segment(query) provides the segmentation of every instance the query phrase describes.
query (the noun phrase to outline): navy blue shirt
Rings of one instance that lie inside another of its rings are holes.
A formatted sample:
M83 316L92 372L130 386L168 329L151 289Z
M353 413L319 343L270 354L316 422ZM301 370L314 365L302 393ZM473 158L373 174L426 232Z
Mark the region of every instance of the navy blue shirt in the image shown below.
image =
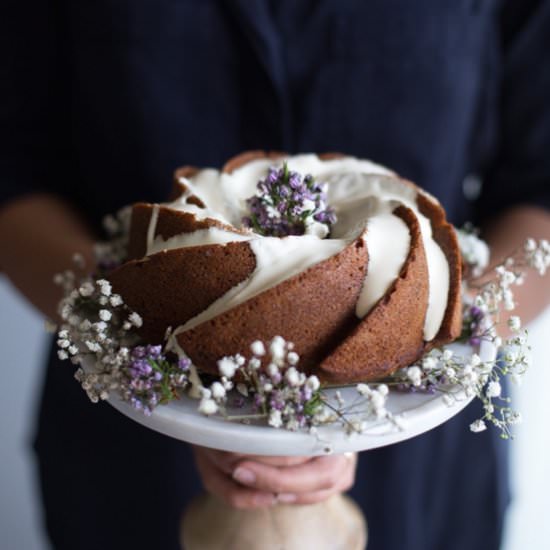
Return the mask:
M521 202L550 206L550 1L452 0L271 0L61 0L57 2L22 0L9 4L9 16L2 19L6 75L0 93L1 136L0 161L1 201L36 191L54 192L66 198L97 227L102 216L136 200L160 201L168 197L173 169L180 165L221 166L228 157L247 149L277 149L291 153L337 151L384 163L439 197L453 222L484 221ZM57 548L177 547L175 524L180 510L197 484L186 446L132 424L104 406L91 407L73 379L70 367L50 361L37 439L48 530ZM354 494L368 515L370 530L369 550L497 549L507 495L504 457L492 434L470 435L467 424L479 413L470 407L465 413L442 427L406 443L362 455ZM94 533L82 526L93 522Z

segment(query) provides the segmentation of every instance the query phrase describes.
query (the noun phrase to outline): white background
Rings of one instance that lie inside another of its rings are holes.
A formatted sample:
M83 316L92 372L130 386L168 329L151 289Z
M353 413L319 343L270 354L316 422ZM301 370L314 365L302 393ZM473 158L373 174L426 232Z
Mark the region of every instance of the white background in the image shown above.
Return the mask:
M43 373L41 361L45 345L42 319L12 291L8 283L0 278L0 355L1 359L0 400L0 549L5 550L46 550L48 546L43 533L40 505L36 495L36 477L31 447L33 424ZM550 522L547 517L548 503L550 496L550 403L550 309L531 328L530 340L533 347L534 365L522 386L514 396L517 407L523 414L524 422L518 430L516 439L510 443L512 454L513 503L509 513L506 541L503 550L545 550L550 539Z

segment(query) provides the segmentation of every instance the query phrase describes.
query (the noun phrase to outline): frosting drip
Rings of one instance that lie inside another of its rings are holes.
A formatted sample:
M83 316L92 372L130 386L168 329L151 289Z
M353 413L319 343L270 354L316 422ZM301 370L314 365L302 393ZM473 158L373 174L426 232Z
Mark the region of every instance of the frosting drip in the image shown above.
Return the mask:
M268 289L304 271L310 267L337 254L346 246L347 240L331 239L322 240L316 237L304 235L304 236L291 236L282 238L270 237L257 238L249 241L252 250L256 258L256 266L249 278L234 287L213 303L205 310L177 329L178 334L195 327L241 304Z
M235 241L249 241L256 258L256 268L249 278L229 291L203 312L175 330L179 333L188 330L224 312L341 251L348 243L362 234L367 244L370 259L367 274L356 309L357 317L364 317L383 295L398 275L407 256L411 238L406 223L391 213L397 204L403 204L414 211L419 221L429 271L429 298L424 328L424 340L429 341L435 337L440 327L446 310L449 286L449 267L444 253L432 237L432 230L430 220L420 213L416 201L417 193L423 193L431 202L437 202L434 198L397 178L392 172L381 166L351 157L323 160L314 155L309 154L278 159L259 159L251 161L229 174L210 169L202 170L191 178L179 179L188 188L181 197L165 206L194 214L198 220L213 218L225 224L240 227L242 218L246 213L246 199L254 194L257 182L264 177L270 166L281 165L286 160L290 169L305 174L312 174L316 180L328 183L328 203L335 209L338 221L332 228L331 238L322 240L312 235L279 239L252 234L244 235L218 228L211 228L173 237L165 241L159 236L154 238L158 209L153 211L148 232L147 253L151 254L162 250L208 244L224 244ZM190 196L197 196L207 207L203 208L186 202Z
M369 252L368 273L365 279L356 307L356 315L360 318L364 317L385 294L387 290L398 276L409 252L410 242L410 235L408 227L402 219L390 212L382 212L368 219L367 229L363 237L366 243Z
M192 232L176 235L165 240L159 235L156 236L150 245L148 245L146 255L151 255L156 253L162 251L195 246L201 246L213 244L225 244L231 242L251 240L249 236L221 229L217 227L209 227L211 228L197 230Z

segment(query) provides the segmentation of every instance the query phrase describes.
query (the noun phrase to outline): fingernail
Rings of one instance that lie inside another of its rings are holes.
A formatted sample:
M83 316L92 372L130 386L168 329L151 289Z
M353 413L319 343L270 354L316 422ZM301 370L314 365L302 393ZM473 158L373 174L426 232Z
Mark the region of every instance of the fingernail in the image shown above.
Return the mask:
M277 495L277 501L283 503L291 503L295 502L297 498L295 494L285 493L281 493Z
M245 484L253 484L256 479L256 475L252 471L242 467L238 467L233 473L233 478L239 482Z

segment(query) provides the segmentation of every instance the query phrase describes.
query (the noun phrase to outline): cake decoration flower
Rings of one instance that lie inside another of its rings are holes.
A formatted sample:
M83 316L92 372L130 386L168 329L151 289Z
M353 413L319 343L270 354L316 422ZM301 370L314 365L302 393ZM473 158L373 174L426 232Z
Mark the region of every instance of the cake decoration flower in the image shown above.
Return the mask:
M293 235L313 234L323 238L329 234L330 228L336 221L334 210L327 205L326 184L318 182L310 174L303 176L297 172L290 171L286 161L281 168L270 167L266 178L258 182L256 195L246 200L250 215L242 219L242 224L265 236L283 237Z
M513 336L503 340L498 333L502 312L515 309L514 287L525 282L525 268L532 268L543 276L550 267L550 242L528 239L523 247L507 258L490 273L484 272L489 260L487 248L472 230L459 234L462 256L469 269L464 283L462 340L472 345L472 353L462 356L448 348L432 350L414 364L400 370L384 381L357 384L354 398L347 403L339 390L326 389L315 375L308 375L300 370L299 356L292 343L277 335L268 341L252 341L246 357L240 354L218 358L219 377L206 383L184 350L174 345L174 331L168 330L165 343L150 346L139 334L145 321L139 312L130 309L108 280L108 272L126 259L128 217L125 213L108 219L111 240L96 246L98 272L80 279L70 270L56 276L55 281L63 288L64 296L58 307L62 321L57 338L58 356L78 366L75 376L93 403L115 395L148 416L156 407L179 398L192 386L199 397L198 411L206 415L220 414L229 420L245 422L261 421L274 428L315 432L319 426L338 423L349 433L363 433L376 423L385 422L399 430L401 420L388 412L387 401L393 391L440 393L448 405L474 397L482 402L483 416L470 425L472 432L481 432L491 423L499 429L503 438L511 437L513 425L521 421L521 415L511 407L509 398L503 395L502 378L507 377L518 384L530 365L526 333L518 316L508 316L507 325ZM252 215L242 222L264 235L278 236L308 234L325 237L336 220L333 210L326 204L326 185L318 183L309 175L303 177L284 165L280 168L271 168L265 179L258 183L258 194L247 200ZM498 352L494 359L482 360L476 349L486 341L491 342ZM82 270L82 257L74 257L75 263Z

